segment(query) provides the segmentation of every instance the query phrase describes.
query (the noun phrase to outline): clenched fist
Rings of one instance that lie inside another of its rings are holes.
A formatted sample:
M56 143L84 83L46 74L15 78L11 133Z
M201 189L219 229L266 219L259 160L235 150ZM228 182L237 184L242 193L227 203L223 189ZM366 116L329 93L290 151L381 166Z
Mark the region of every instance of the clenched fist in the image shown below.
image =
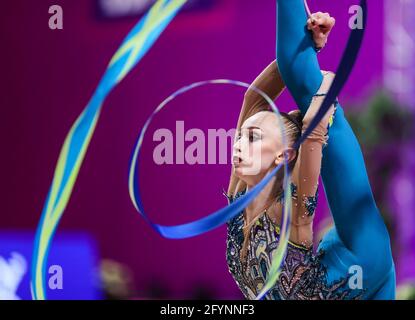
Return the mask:
M313 13L307 21L307 29L311 31L315 45L316 49L320 50L324 47L327 42L328 36L335 24L335 19L327 13L317 12L318 13Z

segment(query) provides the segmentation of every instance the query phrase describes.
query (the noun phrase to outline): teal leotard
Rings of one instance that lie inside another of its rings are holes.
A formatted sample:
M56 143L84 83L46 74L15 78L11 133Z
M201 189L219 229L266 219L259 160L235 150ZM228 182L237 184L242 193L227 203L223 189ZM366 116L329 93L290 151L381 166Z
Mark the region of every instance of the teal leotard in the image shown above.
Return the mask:
M358 142L344 115L342 107L338 104L333 123L329 131L329 141L327 147L323 149L323 155L321 172L324 188L335 225L324 237L318 246L318 252L325 252L320 261L327 271L327 283L334 283L339 279L349 275L350 281L349 287L358 289L360 284L356 276L362 275L362 283L361 298L366 299L395 299L395 270L392 258L389 235L375 202L367 174L363 156ZM313 97L322 83L322 76L311 36L305 26L307 18L303 0L278 0L277 62L281 74L286 85L304 115Z

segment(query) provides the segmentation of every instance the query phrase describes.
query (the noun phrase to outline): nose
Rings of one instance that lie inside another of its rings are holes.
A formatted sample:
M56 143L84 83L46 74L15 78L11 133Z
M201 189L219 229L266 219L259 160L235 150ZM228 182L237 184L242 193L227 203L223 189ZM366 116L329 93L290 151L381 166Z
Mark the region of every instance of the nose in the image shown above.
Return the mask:
M233 146L233 152L236 153L241 153L240 142L238 139L237 142L236 140Z

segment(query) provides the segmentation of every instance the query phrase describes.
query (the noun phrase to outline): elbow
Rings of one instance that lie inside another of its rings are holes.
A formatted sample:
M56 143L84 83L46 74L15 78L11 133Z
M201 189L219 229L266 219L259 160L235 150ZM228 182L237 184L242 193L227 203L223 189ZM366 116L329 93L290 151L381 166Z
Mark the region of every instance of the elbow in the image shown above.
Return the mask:
M324 136L328 134L329 118L324 117L324 118L319 121L319 122L309 135L314 134L315 134ZM315 116L311 117L310 118L308 114L306 114L302 122L302 133L304 134L308 129L310 127L314 117Z
M253 96L255 92L252 86L249 86L246 90L244 94L244 98L247 99L251 98Z
M254 90L252 86L251 86L245 91L243 99L243 104L246 105L253 105L257 98L259 94Z
M325 136L328 132L328 129L330 124L334 119L334 117L335 109L333 104L330 108L323 117L322 117L314 130L322 131ZM316 107L311 106L308 111L305 115L302 122L303 124L303 132L310 126L313 120L317 114L319 109L315 108ZM314 104L313 100L311 103Z

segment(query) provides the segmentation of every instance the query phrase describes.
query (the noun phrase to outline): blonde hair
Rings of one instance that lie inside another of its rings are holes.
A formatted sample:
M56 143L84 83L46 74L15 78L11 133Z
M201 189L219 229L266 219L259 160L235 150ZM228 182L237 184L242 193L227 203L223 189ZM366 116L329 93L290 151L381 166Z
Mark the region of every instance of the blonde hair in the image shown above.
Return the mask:
M271 204L267 206L267 205L259 212L255 216L249 224L243 227L244 241L240 253L240 258L242 261L246 260L250 235L253 226L256 222L261 214L271 206L275 199L276 199L282 194L283 190L284 170L279 170L271 193ZM284 126L283 132L287 140L287 144L292 147L301 135L302 127L302 115L300 110L293 110L288 113L280 112ZM246 184L240 178L236 185L237 186L233 196L235 196L237 192L246 189ZM296 156L289 164L288 167L289 172L291 172L296 162L298 156L298 152ZM274 112L271 110L265 110L268 112Z

